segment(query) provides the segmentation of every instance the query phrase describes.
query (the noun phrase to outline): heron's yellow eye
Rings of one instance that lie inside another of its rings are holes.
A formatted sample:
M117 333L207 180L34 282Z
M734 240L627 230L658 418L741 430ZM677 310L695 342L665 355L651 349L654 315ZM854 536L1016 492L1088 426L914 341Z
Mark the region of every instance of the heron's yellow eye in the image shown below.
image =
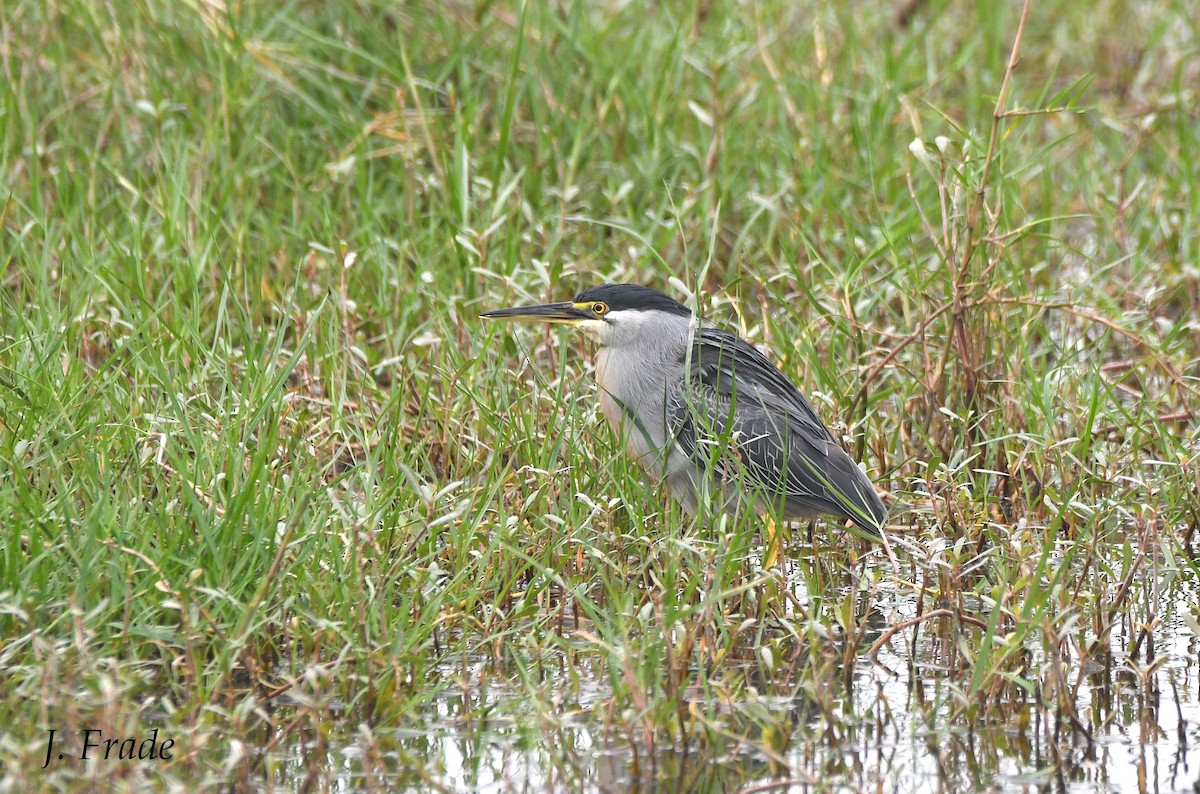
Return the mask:
M608 310L607 304L601 302L596 302L591 307L594 314L598 316L605 314Z

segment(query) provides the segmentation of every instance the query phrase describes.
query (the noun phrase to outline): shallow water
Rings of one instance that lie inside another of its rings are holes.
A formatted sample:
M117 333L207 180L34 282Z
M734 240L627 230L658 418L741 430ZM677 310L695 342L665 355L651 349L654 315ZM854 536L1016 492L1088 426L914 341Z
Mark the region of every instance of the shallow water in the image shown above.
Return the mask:
M495 673L483 660L472 660L465 678L461 660L440 671L454 683L401 725L341 724L320 739L281 744L266 757L266 786L291 789L306 782L328 790L375 788L406 791L744 791L1017 792L1142 792L1196 794L1200 784L1200 641L1181 615L1197 603L1195 580L1180 576L1162 596L1153 650L1143 643L1133 664L1127 656L1135 639L1123 628L1113 628L1110 655L1091 657L1083 667L1066 658L1063 680L1073 693L1064 710L1014 686L991 715L976 719L952 718L956 706L944 661L955 638L939 631L935 621L924 624L914 647L911 629L897 634L873 660L859 653L848 676L837 670L835 682L821 682L832 700L819 709L810 697L759 696L743 704L730 704L727 739L719 749L696 742L650 747L641 734L604 721L602 707L610 692L605 676L585 667L547 675L536 699ZM873 605L878 632L915 614L915 600L883 593ZM1052 666L1031 650L1028 677L1043 681L1039 693L1053 692ZM777 727L773 741L755 734L765 724ZM780 748L774 760L763 748ZM1146 673L1147 659L1157 661Z

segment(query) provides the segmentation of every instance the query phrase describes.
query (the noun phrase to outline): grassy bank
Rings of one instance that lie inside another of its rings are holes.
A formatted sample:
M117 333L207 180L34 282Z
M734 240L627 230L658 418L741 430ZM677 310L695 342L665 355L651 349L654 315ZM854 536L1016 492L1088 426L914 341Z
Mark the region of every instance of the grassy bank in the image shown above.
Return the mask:
M0 20L0 502L0 787L138 787L204 780L239 785L471 787L501 778L494 759L520 759L513 788L677 780L716 790L777 780L826 790L883 783L966 790L1030 779L1098 787L1138 764L1100 761L1117 742L1164 791L1195 782L1145 760L1147 750L1200 742L1196 659L1200 369L1200 31L1188 2L1037 4L1001 103L1020 5L928 3L853 9L830 3L480 4L1 2ZM917 509L892 516L899 569L830 522L795 528L785 572L761 569L755 525L698 526L643 482L597 413L584 339L482 324L479 311L525 301L560 300L600 281L637 281L694 301L707 318L767 348L886 491ZM175 736L179 753L160 763L43 763L51 727L78 757L82 730Z

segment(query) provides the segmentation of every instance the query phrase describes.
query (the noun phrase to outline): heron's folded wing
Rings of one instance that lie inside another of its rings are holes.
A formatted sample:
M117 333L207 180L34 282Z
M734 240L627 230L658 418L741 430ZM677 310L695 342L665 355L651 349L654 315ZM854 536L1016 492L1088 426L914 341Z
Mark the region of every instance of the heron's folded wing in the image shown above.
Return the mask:
M809 403L790 381L755 348L734 335L714 329L703 329L698 335L691 354L689 383L669 399L667 417L683 452L696 460L712 459L718 474L727 477L733 464L727 456L733 454L753 486L760 489L781 507L788 503L849 518L866 530L877 534L887 512L867 477L838 444ZM729 449L714 449L725 438Z

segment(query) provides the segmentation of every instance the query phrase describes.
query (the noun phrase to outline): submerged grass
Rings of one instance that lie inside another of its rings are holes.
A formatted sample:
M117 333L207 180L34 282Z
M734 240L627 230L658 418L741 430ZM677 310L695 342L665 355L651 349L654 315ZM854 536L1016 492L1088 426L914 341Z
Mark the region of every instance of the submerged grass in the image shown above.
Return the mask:
M11 475L0 481L0 788L223 784L241 787L479 788L788 787L1186 789L1188 746L1200 741L1196 536L1200 520L1200 222L1200 138L1196 135L1200 45L1188 2L1038 4L1024 26L1014 4L902 3L891 9L816 3L241 4L6 2L0 18L0 455ZM551 330L511 331L477 322L478 311L523 301L560 299L605 280L637 281L690 298L706 317L767 347L896 502L891 533L900 567L825 521L793 531L784 568L763 568L758 526L690 521L626 461L596 410L585 342ZM78 762L86 728L112 736L170 735L180 749L169 762ZM42 768L51 728L70 757Z

